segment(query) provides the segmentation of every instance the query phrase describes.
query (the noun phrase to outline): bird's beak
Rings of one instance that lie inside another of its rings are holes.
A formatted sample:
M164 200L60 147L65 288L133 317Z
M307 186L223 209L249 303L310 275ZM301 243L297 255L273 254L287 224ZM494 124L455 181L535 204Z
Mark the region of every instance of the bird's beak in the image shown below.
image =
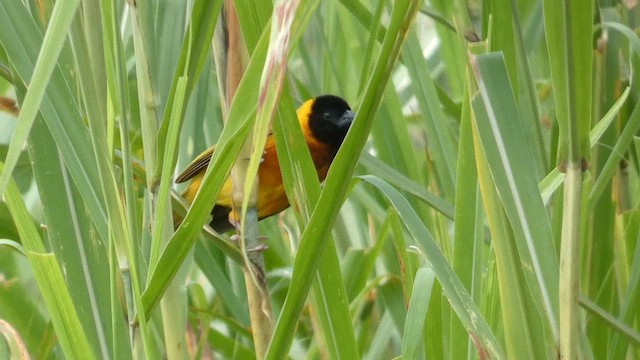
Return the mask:
M349 127L353 121L355 114L352 110L348 110L344 112L344 113L340 118L337 125L341 128L345 127Z

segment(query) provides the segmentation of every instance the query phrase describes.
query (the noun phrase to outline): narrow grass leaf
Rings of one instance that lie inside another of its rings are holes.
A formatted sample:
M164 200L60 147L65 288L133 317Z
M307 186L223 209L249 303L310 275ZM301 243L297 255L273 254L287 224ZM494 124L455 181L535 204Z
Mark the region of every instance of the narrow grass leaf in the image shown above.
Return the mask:
M206 61L209 51L214 31L222 6L223 1L198 0L194 3L185 37L183 40L181 51L175 71L164 112L158 135L158 143L159 149L158 154L160 163L164 161L166 140L168 130L179 79L186 76L187 80L185 91L185 100L189 98L197 83ZM182 124L183 118L187 107L185 105L181 110L180 124ZM159 177L161 169L159 167L157 170Z
M444 114L439 103L434 83L429 72L427 62L424 58L421 46L415 33L411 33L408 37L407 47L404 56L404 63L409 72L424 122L430 149L435 163L435 171L439 186L444 194L455 194L455 160L457 156L457 149L454 143L446 122L447 118Z
M526 141L519 121L519 115L501 54L497 53L475 56L474 63L474 70L486 112L474 104L474 111L481 140L493 179L508 217L515 232L520 256L528 264L537 283L549 324L554 334L558 333L558 271L559 267L551 230L547 214L538 191L536 180L531 172L531 154L526 146Z
M181 224L163 249L157 264L150 272L149 280L142 296L144 311L148 316L155 306L180 267L183 261L191 249L197 238L196 233L200 232L210 213L211 206L228 175L236 157L239 152L242 139L248 135L249 125L249 118L242 120L240 128L235 131L230 130L223 134L209 165L198 193L187 214ZM239 261L241 254L235 250L229 249L225 251L230 255L235 255L235 259Z
M170 236L171 226L168 225L172 218L170 202L170 188L172 184L172 176L177 156L179 133L182 115L184 112L186 97L186 89L188 82L187 77L180 77L175 88L175 99L172 103L171 115L168 120L169 124L165 147L166 152L162 158L161 167L161 175L158 190L155 222L153 225L151 249L149 263L153 266L157 261L159 254L160 248Z
M446 297L462 323L475 339L478 353L487 355L491 358L501 359L505 357L501 346L475 303L460 281L441 251L431 234L408 203L400 193L382 180L373 176L367 175L359 178L373 185L380 190L394 207L413 238L420 246L424 255L429 261Z
M623 155L627 152L632 142L634 136L640 127L640 103L637 103L624 128L619 135L611 154L602 168L589 194L587 206L592 207L604 191L607 185L611 180L615 174L620 162L624 159Z
M607 21L602 23L602 27L614 30L625 36L628 39L632 49L640 57L640 37L630 28L622 23L614 22Z
M66 270L65 277L69 285L68 289L76 307L85 315L80 320L93 349L100 350L100 357L110 357L109 346L113 329L110 328L112 315L110 310L107 259L107 247L97 234L73 183L58 151L51 135L42 119L37 119L31 131L28 141L29 152L43 210L49 244L57 259ZM116 330L123 331L122 327Z
M482 207L479 188L472 129L471 108L469 93L465 91L459 136L459 142L456 177L455 211L453 260L453 267L460 280L475 300L480 297L482 285L484 232L483 226ZM460 358L467 357L469 353L471 342L466 336L466 331L457 318L452 316L450 328L451 339L450 344L450 351L453 358Z
M12 327L10 323L0 318L0 332L3 336L6 341L6 345L8 345L8 350L11 355L9 358L13 360L29 359L29 353L24 342L22 338L15 328Z
M474 133L474 146L476 154L476 163L481 197L491 233L491 251L489 264L491 277L484 281L492 291L491 296L494 300L495 308L500 310L487 316L501 322L504 333L505 345L508 357L535 359L548 357L542 336L543 324L542 308L539 309L528 288L525 271L521 257L518 253L515 237L495 186L494 181L491 176L488 163L476 131ZM473 101L481 102L477 98Z
M151 11L152 3L148 2L133 3L127 3L130 15L135 62L136 86L138 101L144 159L144 165L147 176L147 189L153 195L157 187L156 171L158 167L158 140L157 136L158 126L157 106L154 93L160 90L154 87L152 70L155 59L153 37L148 20ZM156 210L152 209L152 214Z
M274 126L274 133L280 166L286 191L293 207L299 210L299 223L302 228L306 225L320 194L320 186L315 168L311 159L310 153L295 114L291 98L286 87L280 102L279 115L276 119ZM321 319L321 324L326 325L318 336L322 336L329 341L331 351L345 358L359 358L349 309L349 303L335 247L328 247L325 251L318 269L314 286L314 294L318 305L318 315Z
M518 89L517 97L523 122L527 130L527 137L531 139L530 144L534 156L534 160L538 165L538 174L543 174L549 168L548 161L548 156L543 133L541 118L540 102L533 74L534 68L532 65L533 59L528 56L530 52L531 44L526 42L525 36L535 36L535 32L523 26L526 12L521 5L519 7L516 1L511 0L510 11L512 16L504 21L513 20L513 32L515 45L518 83L517 89ZM538 8L541 14L541 6ZM539 35L536 40L541 39Z
M318 200L320 189L316 171L298 121L294 113L286 110L293 108L291 99L286 87L280 105L282 109L274 127L277 148L285 189L292 204L298 204L294 207L300 210L299 223L302 228L306 224L312 211ZM328 351L336 357L355 359L359 358L349 311L348 302L338 258L335 247L329 246L324 250L314 285L314 293L318 310L318 315L323 331L316 334L325 338L321 341L327 343ZM303 18L308 17L310 13L317 5L306 2L299 7L303 12L299 17ZM276 13L282 13L277 10L281 7L279 3L276 7ZM297 39L296 34L291 34L294 38ZM277 34L272 31L272 36Z
M243 37L250 54L252 54L263 32L268 31L267 27L273 12L273 3L268 1L258 2L247 0L235 1L235 6L242 31Z
M0 246L5 246L13 249L22 254L26 256L26 252L21 244L13 240L5 239L0 239Z
M195 246L194 259L199 268L203 273L216 291L218 296L222 299L222 301L229 309L234 319L243 324L249 324L249 315L247 307L246 300L241 297L232 291L233 290L229 276L226 271L224 262L220 260L220 258L214 254L217 249L214 249L215 245L209 241L198 241Z
M600 307L592 301L584 297L580 297L579 299L581 307L585 308L588 312L606 323L619 334L636 347L640 346L640 332L620 320Z
M640 246L636 245L629 267L629 279L619 312L616 320L621 323L626 324L632 323L640 302ZM610 347L608 351L609 358L613 359L623 357L627 350L627 336L623 335L615 334L612 338ZM631 239L638 239L638 229L640 229L638 214L637 209L635 218L627 224L626 231ZM583 306L587 303L588 299L582 299ZM611 315L607 313L607 318Z
M423 267L417 270L412 294L405 322L404 333L402 344L402 359L412 359L416 358L416 352L420 343L423 338L423 330L425 323L426 314L429 307L429 302L431 294L431 290L435 279L435 273L427 267Z
M29 90L24 100L19 117L18 124L14 132L5 161L6 165L4 172L0 175L0 195L4 192L27 138L32 125L38 112L48 84L61 50L67 38L67 34L80 0L62 0L56 2L51 17L33 73L28 85Z
M87 150L92 148L87 130L81 119L76 97L72 93L68 83L59 67L55 66L48 86L57 90L45 92L40 105L42 114L78 189L91 215L98 232L103 239L108 239L107 213L102 195L98 173L93 152ZM16 75L16 91L19 96L24 93L26 85L33 71L42 41L42 35L33 29L38 27L21 2L0 2L0 23L13 24L0 33L0 40L7 51Z
M196 240L196 236L210 215L211 206L227 178L234 163L249 132L258 93L258 88L254 85L259 82L268 47L269 36L263 36L254 52L249 64L238 88L229 112L228 121L221 135L197 194L187 214L178 228L164 248L156 266L151 270L148 283L143 295L144 308L145 314L149 313L155 306L180 267ZM229 248L224 251L238 261L242 255L235 248Z
M265 359L280 359L286 355L293 339L293 333L289 330L295 327L311 284L311 279L318 266L319 258L332 225L346 193L349 183L343 180L352 174L369 132L375 111L379 105L384 89L387 84L407 31L415 16L419 7L419 2L398 1L394 5L389 27L381 52L358 112L347 136L333 163L326 180L325 187L311 216L309 224L303 233L299 250L297 255L290 287Z
M370 174L374 175L388 182L394 186L410 194L423 201L448 218L454 220L454 206L446 200L428 191L421 185L415 181L404 175L394 168L386 164L375 157L367 153L363 153L359 161L361 165L365 166Z
M627 86L620 96L603 117L596 124L590 131L590 144L591 148L595 147L605 132L616 118L621 109L625 103L630 93L631 88ZM539 183L540 192L544 203L547 204L555 192L564 181L564 175L556 167L546 176ZM640 50L640 43L639 45L639 52Z
M460 1L437 0L429 3L449 21L457 26L457 33L448 26L436 21L435 27L438 35L442 43L439 50L442 57L442 61L452 93L453 99L459 99L463 94L465 86L465 45L463 35L467 34L472 31L469 16L467 12L467 5L460 5Z
M5 196L6 200L19 232L35 277L51 318L57 337L66 356L72 359L95 359L96 357L91 348L81 325L66 284L59 264L54 254L47 254L41 238L28 212L18 189L14 182L10 179ZM0 163L0 170L4 170L4 164Z
M262 160L265 147L272 120L276 113L277 103L284 83L288 56L290 51L290 42L292 27L299 1L293 0L284 0L276 3L272 19L269 39L270 39L265 61L261 76L258 96L257 109L252 136L250 158L244 172L244 181L241 219L242 229L240 233L242 237L242 246L253 248L259 245L256 238L245 238L247 213L250 201L255 202L250 205L257 207L257 184L258 170ZM245 260L248 269L253 269L249 266L251 257L258 254L248 254ZM247 225L258 227L255 223Z
M367 350L367 352L363 358L369 360L380 359L380 354L384 354L386 344L389 344L396 335L394 329L393 324L393 320L387 310L381 315L381 319L379 325L373 334L371 342L372 345Z

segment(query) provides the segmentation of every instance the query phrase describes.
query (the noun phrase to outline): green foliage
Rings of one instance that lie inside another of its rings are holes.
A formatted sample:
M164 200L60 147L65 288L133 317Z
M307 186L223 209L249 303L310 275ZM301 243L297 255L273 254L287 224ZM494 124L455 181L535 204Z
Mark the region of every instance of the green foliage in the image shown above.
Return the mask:
M631 2L560 0L447 0L235 1L248 64L232 103L224 102L226 74L219 42L223 1L65 0L28 1L0 0L0 100L15 99L21 109L18 117L0 108L0 357L108 359L207 358L259 359L253 337L269 330L251 328L243 249L227 234L215 234L205 226L211 206L247 140L253 145L247 185L253 182L266 132L273 131L291 209L260 223L260 234L266 235L265 267L274 327L265 358L424 359L543 359L568 358L601 359L640 359L640 86L640 41L636 27L640 14ZM319 183L293 109L306 98L333 93L346 99L358 115L323 184ZM195 202L185 210L172 179L196 155L216 142L217 146ZM298 5L293 19L287 19L283 7ZM175 230L172 225L174 210L184 219Z

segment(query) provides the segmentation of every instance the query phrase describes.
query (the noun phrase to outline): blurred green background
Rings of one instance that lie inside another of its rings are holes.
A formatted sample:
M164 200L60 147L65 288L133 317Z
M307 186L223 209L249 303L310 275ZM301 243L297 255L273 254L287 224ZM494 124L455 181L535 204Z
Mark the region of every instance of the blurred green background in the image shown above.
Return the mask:
M0 323L0 358L88 358L355 359L556 359L640 359L640 122L638 73L640 69L639 7L636 1L544 0L444 0L234 1L245 46L245 76L230 106L224 100L225 54L220 32L222 1L0 0L0 96L17 102L21 115L0 111ZM202 229L216 194L246 139L269 123L279 141L278 151L292 208L258 223L268 248L263 253L273 328L252 328L242 254L234 239ZM344 97L358 115L320 193L293 112L305 100L323 93ZM217 142L220 150L203 194L177 232L173 232L171 209L182 209L173 178L202 151ZM291 27L274 27L286 7L296 10ZM267 60L286 63L286 72L270 74L263 71ZM266 354L253 347L257 333L271 338ZM283 52L275 52L278 35L290 38ZM269 101L258 106L258 92L265 90Z

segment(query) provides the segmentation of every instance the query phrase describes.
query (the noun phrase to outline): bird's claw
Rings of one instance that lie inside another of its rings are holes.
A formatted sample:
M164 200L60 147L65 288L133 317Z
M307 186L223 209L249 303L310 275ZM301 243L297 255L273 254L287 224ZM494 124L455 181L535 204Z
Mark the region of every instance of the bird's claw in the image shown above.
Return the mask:
M263 251L268 249L268 245L264 242L268 239L267 238L266 236L258 236L257 239L258 241L262 242L262 243L252 248L247 249L246 251L247 253L252 252L256 252ZM238 234L234 234L230 236L230 240L234 242L238 242L241 240L241 236Z
M268 245L263 243L264 244L260 244L252 248L246 250L247 253L254 252L260 252L264 251L268 249Z

